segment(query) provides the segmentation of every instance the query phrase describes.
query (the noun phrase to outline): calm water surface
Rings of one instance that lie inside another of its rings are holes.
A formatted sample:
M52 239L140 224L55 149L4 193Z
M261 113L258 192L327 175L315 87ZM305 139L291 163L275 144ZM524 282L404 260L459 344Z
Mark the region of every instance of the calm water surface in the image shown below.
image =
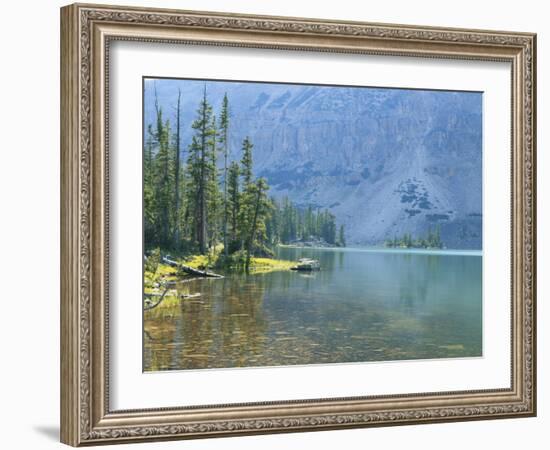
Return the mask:
M310 273L288 271L254 275L230 275L223 279L201 279L178 284L178 294L201 293L200 297L172 302L144 313L144 370L193 369L377 361L482 356L482 256L478 253L455 252L439 253L383 250L280 248L276 258L292 260L307 256L320 260L322 271Z

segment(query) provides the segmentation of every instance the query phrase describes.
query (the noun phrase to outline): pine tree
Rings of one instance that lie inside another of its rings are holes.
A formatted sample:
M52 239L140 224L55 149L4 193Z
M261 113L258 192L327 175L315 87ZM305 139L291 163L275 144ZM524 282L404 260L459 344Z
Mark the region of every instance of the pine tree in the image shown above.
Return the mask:
M215 115L212 115L209 139L207 143L208 147L208 164L207 201L207 217L209 240L209 247L212 248L217 244L220 219L221 214L222 200L219 185L219 181L217 163L218 150L217 146L218 140L218 133L216 119Z
M310 205L307 209L305 215L304 225L305 227L305 236L304 236L307 240L311 236L315 236L315 230L314 215L312 206Z
M169 246L171 233L170 234L171 226L170 228L171 217L170 213L173 197L172 184L173 186L173 160L169 143L169 136L170 130L169 121L166 121L165 125L160 128L158 137L159 141L158 150L155 156L155 169L154 173L155 179L155 204L157 208L157 216L158 222L157 226L158 240L159 244L164 247Z
M255 185L253 181L253 166L252 151L253 145L247 136L242 143L242 157L241 161L240 174L242 178L242 192L240 196L239 203L238 238L240 241L240 247L245 249L248 230L250 229L254 208L254 199Z
M162 109L159 105L156 89L155 91L156 129L152 132L151 136L156 145L157 150L152 162L151 170L153 179L152 184L155 223L154 230L155 242L164 247L169 246L170 242L170 224L171 220L170 210L173 199L173 193L172 189L173 179L173 160L172 155L173 149L170 145L170 125L168 119L164 123Z
M174 209L174 246L177 247L180 245L180 206L181 202L180 189L181 177L180 173L181 165L181 138L180 134L181 126L181 89L178 90L178 95L176 111L176 126L175 141L174 145L175 149L175 166L174 181L175 185L174 190L174 200L175 204Z
M223 237L224 253L226 257L229 251L228 240L228 221L229 213L228 190L228 167L229 145L229 104L227 94L225 92L222 103L222 107L220 119L220 134L219 141L223 148L224 165L223 174Z
M283 201L282 212L281 234L280 237L282 242L286 244L292 242L295 238L295 234L293 229L294 225L293 214L293 210L292 205L288 197L284 197Z
M430 246L434 246L434 236L431 229L431 226L429 226L426 240L427 242L427 246L432 247Z
M269 188L268 184L264 178L259 178L256 182L249 185L249 192L253 207L251 213L249 227L246 238L246 255L245 270L249 273L252 252L256 242L257 236L259 231L265 232L265 221L269 211L270 203L266 194Z
M442 248L443 246L443 244L441 240L440 231L440 226L441 225L437 224L434 236L434 246L437 248Z
M344 230L344 226L345 225L341 224L339 230L339 236L338 240L339 246L344 247L346 246L345 234Z
M191 183L189 192L194 218L194 239L197 244L200 253L205 255L208 245L208 216L207 212L208 202L208 185L211 178L211 173L214 169L212 162L212 153L209 143L214 132L211 127L212 123L212 108L207 99L206 90L206 85L204 85L203 97L200 103L196 119L192 122L192 127L195 132L190 145L187 165L190 176Z
M270 214L268 219L266 222L266 238L268 243L270 247L274 247L280 242L281 230L281 210L280 206L278 202L275 198L271 198L270 203Z
M143 170L143 184L144 218L144 227L145 241L150 242L154 241L155 224L156 220L154 199L155 200L153 169L153 133L152 126L148 125L148 136L144 147Z
M253 175L252 166L253 168L252 151L253 145L250 140L248 136L244 140L242 146L241 172L243 179L243 189L246 190L247 186L251 184L253 179Z
M237 241L239 233L238 232L238 225L240 205L240 189L239 185L240 169L237 162L233 161L230 165L228 170L227 191L227 200L229 237L228 241L234 246Z

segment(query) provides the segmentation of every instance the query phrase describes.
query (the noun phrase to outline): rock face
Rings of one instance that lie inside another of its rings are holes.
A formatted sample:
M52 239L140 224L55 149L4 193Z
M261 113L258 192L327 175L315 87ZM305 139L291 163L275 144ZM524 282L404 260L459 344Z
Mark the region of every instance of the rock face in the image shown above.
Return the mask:
M270 194L276 197L287 196L299 205L310 205L330 209L345 227L348 245L375 245L406 232L418 237L439 225L443 242L448 248L480 249L482 244L482 93L253 83L208 82L207 89L209 100L218 112L224 92L228 94L231 110L231 139L232 159L240 159L241 140L248 135L254 144L253 156L256 174L265 177L271 187ZM154 121L154 83L162 109L172 115L178 89L182 91L184 154L191 135L191 124L204 86L204 82L179 80L145 81L145 125Z

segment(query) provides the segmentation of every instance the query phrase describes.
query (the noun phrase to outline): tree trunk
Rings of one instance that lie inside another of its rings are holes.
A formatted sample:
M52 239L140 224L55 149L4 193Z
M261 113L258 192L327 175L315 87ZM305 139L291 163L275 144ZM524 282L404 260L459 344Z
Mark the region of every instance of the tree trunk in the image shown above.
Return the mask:
M224 255L227 257L228 255L227 223L228 219L227 214L227 174L228 170L227 169L228 149L227 138L228 138L227 133L227 129L225 129L224 134L224 202L223 209L224 207L223 228Z
M206 135L208 124L206 118L206 86L205 84L203 99L204 104L202 109L203 113L202 121L201 140L201 158L199 196L199 233L198 237L199 243L199 250L201 254L206 254L207 232L206 198L206 171Z
M175 145L176 149L175 182L175 216L174 239L174 244L178 248L180 239L180 224L179 219L180 199L180 195L179 191L180 187L180 108L181 90L178 91L177 112L177 117L176 124L177 128L176 133L176 141Z
M252 247L256 231L258 214L261 201L262 190L259 185L257 188L257 195L254 214L252 224L251 230L247 244L246 252L246 256L245 269L248 274L249 272L250 264Z

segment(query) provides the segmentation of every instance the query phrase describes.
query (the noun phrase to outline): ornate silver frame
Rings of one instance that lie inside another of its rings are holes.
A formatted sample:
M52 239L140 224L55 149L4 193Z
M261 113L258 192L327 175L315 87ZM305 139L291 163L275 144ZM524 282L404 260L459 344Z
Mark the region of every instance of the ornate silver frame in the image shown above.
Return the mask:
M466 420L534 416L536 412L536 271L536 192L535 129L536 35L528 33L439 28L231 14L75 4L61 9L61 308L61 441L73 446L167 439L191 438ZM110 411L108 394L108 258L108 170L108 112L106 108L109 44L114 40L129 40L354 53L506 61L512 65L512 282L512 382L509 389L327 399L150 410Z

